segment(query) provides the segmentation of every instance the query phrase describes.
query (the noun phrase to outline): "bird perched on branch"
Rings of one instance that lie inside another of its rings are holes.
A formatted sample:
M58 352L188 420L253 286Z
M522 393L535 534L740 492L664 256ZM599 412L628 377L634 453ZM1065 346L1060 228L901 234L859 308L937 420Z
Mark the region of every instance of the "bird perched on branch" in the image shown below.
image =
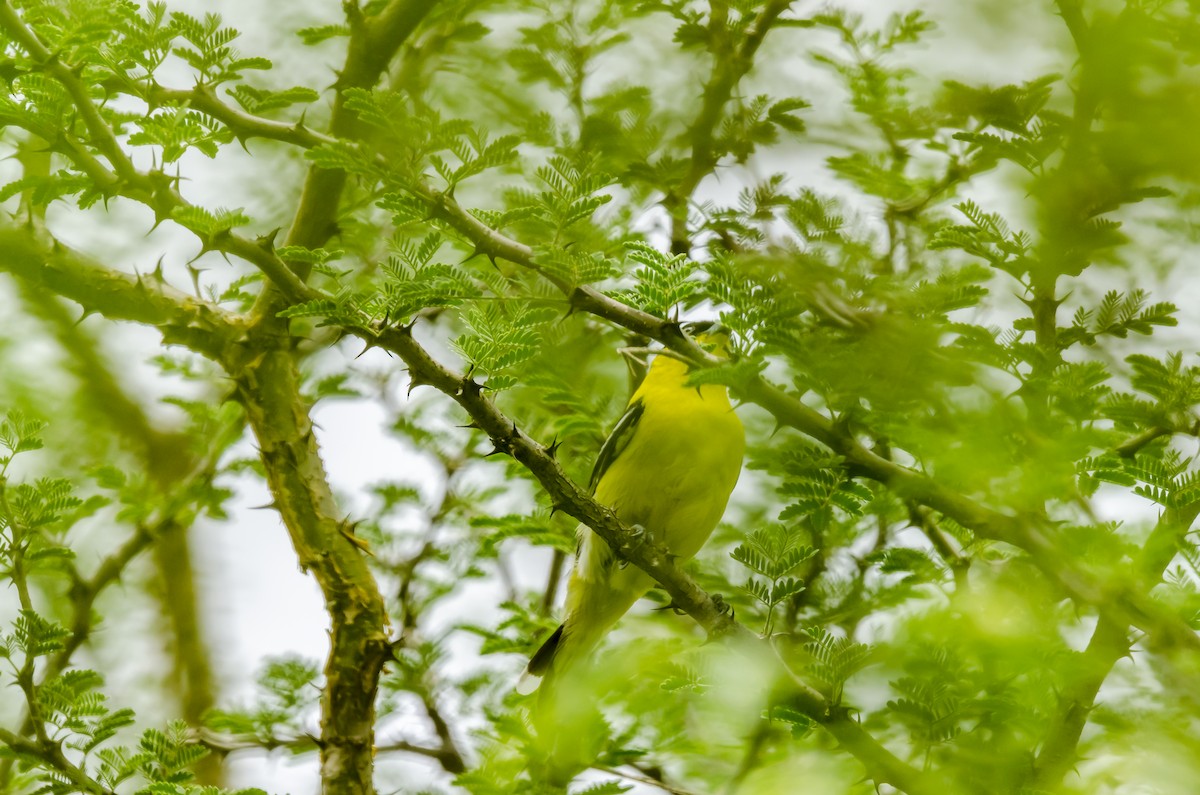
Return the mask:
M744 449L744 430L729 401L726 387L718 384L688 385L690 365L668 352L657 352L642 383L635 390L623 415L601 449L589 484L597 501L612 508L619 519L652 542L665 547L674 558L687 559L697 554L720 520L740 473ZM640 568L626 565L605 541L585 526L580 526L576 559L568 582L564 621L531 658L517 691L528 694L540 686L539 703L544 706L553 700L549 692L559 687L620 617L655 584ZM713 323L687 323L682 327L697 343L717 356L730 357L728 329Z

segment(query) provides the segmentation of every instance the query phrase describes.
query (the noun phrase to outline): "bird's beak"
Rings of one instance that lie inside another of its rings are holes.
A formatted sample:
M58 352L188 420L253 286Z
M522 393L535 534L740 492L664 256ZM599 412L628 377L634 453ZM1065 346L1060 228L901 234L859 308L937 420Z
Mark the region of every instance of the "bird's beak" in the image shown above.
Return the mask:
M630 381L631 391L635 390L644 379L649 367L645 354L645 348L619 348L618 352L624 359L626 364Z

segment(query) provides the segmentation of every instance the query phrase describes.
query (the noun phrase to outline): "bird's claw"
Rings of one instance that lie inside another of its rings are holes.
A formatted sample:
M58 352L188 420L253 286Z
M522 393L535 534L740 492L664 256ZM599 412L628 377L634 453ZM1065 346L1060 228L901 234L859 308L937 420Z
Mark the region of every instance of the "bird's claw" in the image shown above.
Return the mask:
M621 570L625 568L629 565L628 553L637 550L648 542L653 543L655 540L645 526L638 524L632 524L630 528L629 536L619 549L618 554L619 559L618 566Z
M712 594L711 599L719 615L727 615L732 619L734 616L734 608L726 601L722 595L718 594Z

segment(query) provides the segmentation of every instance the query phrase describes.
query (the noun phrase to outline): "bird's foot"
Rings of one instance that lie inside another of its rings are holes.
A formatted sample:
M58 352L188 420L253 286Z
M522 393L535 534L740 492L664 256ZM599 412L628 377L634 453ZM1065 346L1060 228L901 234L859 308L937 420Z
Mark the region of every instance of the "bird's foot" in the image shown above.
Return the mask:
M721 594L711 594L711 599L719 614L723 615L727 615L732 619L734 616L734 609L724 598Z
M628 555L647 544L658 544L657 534L653 533L642 524L632 524L630 528L629 538L619 547L617 553L619 560L619 568L623 569L630 565Z

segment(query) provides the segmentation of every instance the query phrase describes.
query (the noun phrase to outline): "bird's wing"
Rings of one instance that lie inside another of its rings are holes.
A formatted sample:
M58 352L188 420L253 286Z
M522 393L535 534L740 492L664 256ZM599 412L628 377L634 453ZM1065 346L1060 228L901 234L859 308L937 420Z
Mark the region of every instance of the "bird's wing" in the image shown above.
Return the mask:
M597 458L589 483L589 491L594 494L601 479L613 463L626 448L633 436L645 409L644 403L639 399L630 404L604 443Z

